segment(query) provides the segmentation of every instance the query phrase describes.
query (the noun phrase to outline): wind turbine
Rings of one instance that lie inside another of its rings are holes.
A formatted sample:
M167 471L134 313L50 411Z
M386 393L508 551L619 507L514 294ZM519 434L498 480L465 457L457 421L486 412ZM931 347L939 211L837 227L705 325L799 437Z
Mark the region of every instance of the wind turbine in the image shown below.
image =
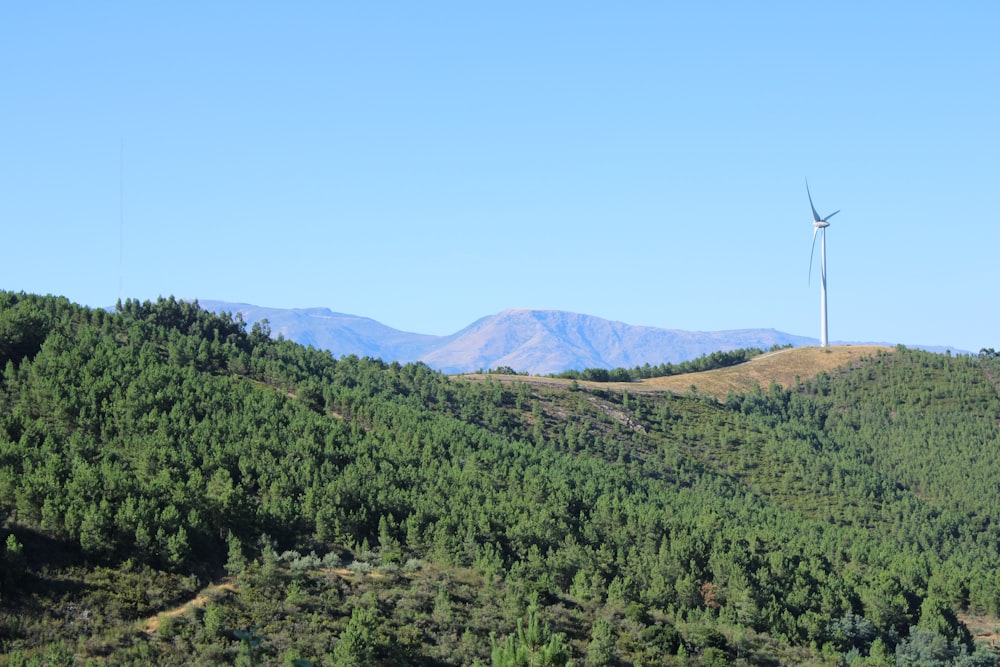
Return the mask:
M818 232L821 238L821 333L820 346L825 348L828 344L827 305L826 272L826 253L825 232L829 224L828 220L839 212L839 209L823 218L819 216L813 204L809 190L807 179L806 181L807 193L812 211L814 232L810 258L809 277L811 283L811 269L815 248L815 243Z

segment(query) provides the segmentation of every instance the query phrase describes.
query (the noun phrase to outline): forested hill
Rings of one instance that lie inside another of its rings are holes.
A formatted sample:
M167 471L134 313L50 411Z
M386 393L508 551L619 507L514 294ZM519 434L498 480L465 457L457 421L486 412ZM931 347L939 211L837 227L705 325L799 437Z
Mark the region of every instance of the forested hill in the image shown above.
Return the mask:
M952 357L896 348L799 382L716 398L693 390L679 395L452 380L421 365L332 356L173 300L123 303L116 313L86 309L57 298L0 292L0 664L97 664L540 665L736 664L993 665L996 655L972 636L1000 626L1000 459L1000 362L995 355Z

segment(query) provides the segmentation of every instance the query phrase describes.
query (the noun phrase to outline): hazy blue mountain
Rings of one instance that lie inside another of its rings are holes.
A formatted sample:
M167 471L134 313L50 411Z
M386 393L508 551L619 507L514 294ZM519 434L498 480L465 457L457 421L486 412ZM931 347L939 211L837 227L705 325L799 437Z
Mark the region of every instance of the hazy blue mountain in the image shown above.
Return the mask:
M696 332L637 326L569 312L545 310L511 309L479 320L441 343L420 359L429 365L445 372L460 372L504 366L536 374L554 373L570 369L632 367L646 364L677 363L717 351L751 347L769 348L774 345L815 345L816 340L764 329L711 332Z
M711 332L696 332L631 325L582 314L548 310L512 309L482 318L451 336L437 336L399 331L368 318L334 312L326 308L280 309L202 299L202 307L217 312L240 313L248 324L267 318L274 336L280 334L290 340L330 351L336 356L353 354L403 362L420 361L449 374L508 366L519 372L546 374L572 369L632 367L646 364L677 363L717 351L753 347L767 349L774 345L817 345L816 339L793 335L770 329L754 329Z
M440 340L439 336L405 332L389 327L369 318L335 312L325 308L286 309L262 307L248 304L209 300L199 300L199 304L206 310L218 312L240 313L248 326L263 319L268 319L273 337L280 335L292 341L330 351L337 357L351 354L404 362L419 360L432 344Z

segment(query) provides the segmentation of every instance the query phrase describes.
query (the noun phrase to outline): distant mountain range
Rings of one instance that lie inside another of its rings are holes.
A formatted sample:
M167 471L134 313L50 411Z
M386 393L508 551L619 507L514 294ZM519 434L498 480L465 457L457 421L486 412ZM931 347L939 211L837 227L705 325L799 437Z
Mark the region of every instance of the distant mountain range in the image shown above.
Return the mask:
M633 367L647 364L678 363L714 352L753 347L767 349L775 345L809 346L819 344L816 339L789 334L771 329L754 329L708 332L696 332L631 325L582 314L549 310L513 309L482 318L452 335L440 336L405 332L389 327L369 318L334 312L326 308L282 309L211 300L198 300L203 308L216 312L240 313L248 325L267 318L273 336L281 335L292 341L331 351L335 357L351 354L405 362L422 361L434 369L447 373L461 373L507 366L519 372L541 375L575 369Z

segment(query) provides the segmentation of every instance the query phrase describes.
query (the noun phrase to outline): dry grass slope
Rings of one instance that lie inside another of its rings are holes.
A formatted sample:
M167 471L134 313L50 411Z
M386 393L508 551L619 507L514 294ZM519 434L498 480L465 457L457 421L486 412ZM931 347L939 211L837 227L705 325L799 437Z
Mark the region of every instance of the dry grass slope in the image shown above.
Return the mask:
M613 389L637 393L651 393L670 392L679 394L688 391L693 385L699 392L723 399L730 390L741 393L752 390L755 384L765 389L770 386L772 380L785 388L795 384L797 378L803 381L810 379L822 372L829 371L892 349L884 346L831 346L826 348L814 347L791 348L763 354L739 366L696 373L657 378L631 383L610 383L578 382L581 387L609 390ZM535 384L569 388L572 381L540 377L492 375L492 379L507 382L521 381ZM480 380L487 376L477 375L462 375L463 379Z
M724 398L730 389L739 394L751 390L756 385L766 389L772 381L786 388L796 384L796 378L805 381L825 371L830 371L861 359L874 356L880 351L888 351L892 349L880 346L833 346L825 348L807 347L786 349L764 354L738 366L691 374L651 379L641 383L644 390L667 391L682 393L694 385L700 392Z

